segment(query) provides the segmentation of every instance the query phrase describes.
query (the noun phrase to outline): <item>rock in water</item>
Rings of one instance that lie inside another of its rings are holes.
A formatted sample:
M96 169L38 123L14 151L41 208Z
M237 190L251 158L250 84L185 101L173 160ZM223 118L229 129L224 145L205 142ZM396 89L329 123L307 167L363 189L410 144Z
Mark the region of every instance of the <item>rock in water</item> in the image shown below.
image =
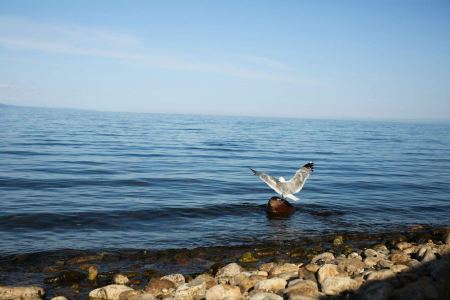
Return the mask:
M278 197L273 197L268 201L266 209L267 215L271 218L279 218L279 217L283 218L287 217L291 215L295 212L295 208L292 204L285 200Z

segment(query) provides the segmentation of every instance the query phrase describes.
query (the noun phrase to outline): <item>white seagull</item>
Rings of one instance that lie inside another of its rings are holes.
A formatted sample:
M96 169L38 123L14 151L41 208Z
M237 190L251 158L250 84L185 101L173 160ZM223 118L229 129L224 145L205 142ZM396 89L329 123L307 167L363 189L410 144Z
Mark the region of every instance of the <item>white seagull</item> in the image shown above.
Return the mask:
M297 201L300 199L292 194L298 193L303 187L306 181L309 177L312 172L314 167L314 162L310 161L297 171L293 177L287 182L283 177L275 178L262 172L257 171L250 168L256 176L257 176L276 192L281 195L281 199L285 197L295 201Z

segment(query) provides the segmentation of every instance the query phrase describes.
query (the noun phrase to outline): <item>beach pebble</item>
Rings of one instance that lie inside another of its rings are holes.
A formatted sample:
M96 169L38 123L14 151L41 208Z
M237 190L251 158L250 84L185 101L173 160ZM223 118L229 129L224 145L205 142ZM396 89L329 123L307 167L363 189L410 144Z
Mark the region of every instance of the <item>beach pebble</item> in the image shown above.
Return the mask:
M269 273L271 270L276 264L272 262L268 263L265 263L261 265L260 264L259 270L262 271Z
M329 263L335 259L335 256L330 252L326 252L322 253L313 257L311 261L312 264L318 263L321 264L325 263Z
M345 272L349 274L351 276L355 276L362 273L364 270L365 266L366 266L364 262L363 262L357 258L352 258L348 259L344 259L338 262L338 271L341 272Z
M355 258L361 261L363 260L361 256L361 254L360 256L357 252L353 252L349 254L348 253L347 258L351 259Z
M107 286L106 286L92 290L89 294L89 297L94 299L113 300L119 300L120 294L124 292L133 290L133 289L127 286L123 285L112 284Z
M376 251L376 250L369 248L364 251L365 256L368 257L373 257L380 258L385 257L385 255Z
M96 266L92 265L90 266L89 266L87 270L88 272L88 280L93 281L97 278L98 272L98 268Z
M188 283L183 284L177 288L174 298L176 300L191 300L201 298L205 296L206 290L206 283L204 280L198 279L197 278Z
M286 263L281 265L276 265L270 270L269 274L270 278L283 273L295 273L297 274L299 269L299 265L290 263Z
M379 271L374 271L368 274L367 276L367 280L383 280L394 277L395 275L395 274L392 270L388 269L384 269Z
M30 286L19 287L5 286L0 286L0 299L38 299L43 298L44 294L45 294L44 289L40 287Z
M291 296L295 294L299 295L303 295L313 297L319 296L319 291L316 282L315 282L308 280L301 280L292 285L290 285L286 288L284 289L284 293L290 294L288 295Z
M126 291L121 293L119 297L119 300L154 300L156 299L153 294L140 290L129 290L131 291Z
M372 247L373 251L374 250L378 253L384 256L385 256L389 255L390 251L389 250L386 246L385 244L377 244Z
M129 281L128 277L125 276L121 274L115 274L113 277L113 282L116 284L124 284L122 285L129 283Z
M205 285L207 289L212 287L212 286L216 285L215 279L209 274L200 274L192 281L189 283L197 285L203 283L205 283Z
M254 286L258 281L263 280L267 278L266 276L252 275L248 276L248 274L241 273L236 275L230 280L230 284L233 285L237 286L240 288L241 292L245 292L254 287Z
M52 298L50 299L52 300L69 300L64 296L57 296Z
M309 263L311 264L307 264L305 267L306 270L313 273L317 272L320 268L320 266L315 264Z
M176 288L175 284L171 281L166 279L162 279L152 278L145 288L145 291L150 293L154 295L156 297L163 296L170 296L174 294Z
M394 264L393 262L387 259L382 259L380 260L379 260L377 264L379 267L386 268L391 268Z
M279 278L270 278L272 279L268 279L262 280L256 283L254 289L256 290L267 291L276 293L281 290L285 288L287 282L285 279Z
M325 279L329 277L333 277L339 275L338 269L336 265L330 264L325 264L318 270L317 275L318 281L321 285Z
M250 296L249 300L283 300L283 297L273 293L262 292L258 292Z
M337 276L335 277L327 277L323 282L321 285L321 288L324 293L328 295L337 295L345 291L351 291L355 289L359 286L358 282L353 279L346 277Z
M186 282L185 277L181 274L177 273L179 274L172 274L161 277L160 279L164 280L168 280L174 283L175 286L177 287L185 283Z
M399 252L397 253L391 254L389 258L394 264L404 264L408 262L411 258L410 255L407 254L403 252Z
M212 287L206 291L206 300L215 300L230 299L228 300L236 299L236 300L241 298L241 292L239 288L240 287L223 284L219 284Z
M427 249L427 250L424 255L421 261L421 263L427 263L432 261L436 259L436 255L434 253L431 249Z
M395 273L399 273L401 272L408 271L410 268L408 266L399 264L398 265L394 265L389 268Z
M380 259L376 257L368 257L364 259L364 263L367 268L371 268L375 266L376 264L377 266L377 264Z
M229 280L234 276L242 272L243 271L242 267L235 263L231 263L219 269L215 277L218 283L229 283Z

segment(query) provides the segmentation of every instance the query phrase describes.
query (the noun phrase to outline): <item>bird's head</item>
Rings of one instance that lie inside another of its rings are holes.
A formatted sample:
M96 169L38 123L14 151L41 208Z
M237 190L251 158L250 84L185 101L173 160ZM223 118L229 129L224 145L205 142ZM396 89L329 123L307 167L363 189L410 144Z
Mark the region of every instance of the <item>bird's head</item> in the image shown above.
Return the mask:
M283 177L279 177L279 181L282 182L286 182L285 178Z

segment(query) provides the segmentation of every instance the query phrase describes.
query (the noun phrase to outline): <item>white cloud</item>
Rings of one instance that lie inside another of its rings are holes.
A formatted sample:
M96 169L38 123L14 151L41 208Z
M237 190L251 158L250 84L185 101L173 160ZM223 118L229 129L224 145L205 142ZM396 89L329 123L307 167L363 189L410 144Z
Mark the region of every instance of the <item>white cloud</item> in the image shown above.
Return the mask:
M286 82L297 84L312 83L302 77L286 64L272 59L254 55L241 56L245 63L228 62L217 59L211 62L207 62L177 54L165 54L145 47L143 40L130 34L106 29L76 26L45 24L22 19L7 17L0 17L0 47L18 50L27 50L70 55L92 56L117 60L127 61L142 64L150 68L157 68L218 74L234 77ZM248 67L249 62L253 67Z

